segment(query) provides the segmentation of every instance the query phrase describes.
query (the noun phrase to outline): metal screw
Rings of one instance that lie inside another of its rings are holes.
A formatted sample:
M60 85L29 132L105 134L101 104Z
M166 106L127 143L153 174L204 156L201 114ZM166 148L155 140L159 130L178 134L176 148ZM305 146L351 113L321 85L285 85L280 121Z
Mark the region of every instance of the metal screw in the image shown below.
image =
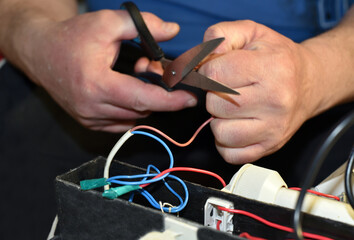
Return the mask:
M176 71L172 70L171 73L174 77L176 75Z

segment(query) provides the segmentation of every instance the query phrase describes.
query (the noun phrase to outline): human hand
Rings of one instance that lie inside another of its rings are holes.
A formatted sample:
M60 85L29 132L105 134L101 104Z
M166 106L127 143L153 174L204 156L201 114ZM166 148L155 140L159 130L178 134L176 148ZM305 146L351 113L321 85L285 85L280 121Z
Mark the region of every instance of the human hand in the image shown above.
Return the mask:
M217 149L227 162L237 164L251 162L276 151L286 143L306 120L312 116L321 96L317 96L315 72L320 72L318 61L309 50L278 33L260 24L250 21L236 21L216 24L208 29L205 34L205 41L224 36L226 40L214 51L215 55L200 68L199 72L211 78L224 83L238 91L241 95L228 95L220 93L208 92L206 103L207 110L217 118L210 123L215 139Z
M126 130L134 125L136 119L148 116L151 111L176 111L196 104L196 98L190 93L183 91L168 92L158 86L145 83L133 77L113 71L111 67L117 57L122 40L134 39L137 35L135 27L128 13L124 11L116 11L104 10L96 12L83 14L61 22L47 21L38 21L37 30L31 40L31 53L26 61L27 74L38 84L44 87L55 100L62 107L75 119L90 129L117 132ZM164 22L153 14L143 13L144 18L152 34L157 41L167 40L175 36L179 29L177 24Z

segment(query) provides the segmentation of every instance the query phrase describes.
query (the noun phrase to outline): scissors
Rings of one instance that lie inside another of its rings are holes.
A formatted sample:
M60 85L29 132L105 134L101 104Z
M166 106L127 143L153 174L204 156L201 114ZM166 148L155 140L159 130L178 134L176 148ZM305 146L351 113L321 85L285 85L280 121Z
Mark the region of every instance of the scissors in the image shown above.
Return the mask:
M231 94L239 94L238 92L227 86L219 82L209 78L197 72L197 67L203 59L211 53L225 38L218 38L200 44L185 52L174 60L170 60L166 58L164 53L152 36L145 23L137 6L132 2L123 2L120 9L126 9L130 15L134 23L139 35L137 40L148 56L150 58L155 61L160 61L164 70L163 76L156 80L155 78L153 82L170 91L176 84L181 83L206 90L226 93Z

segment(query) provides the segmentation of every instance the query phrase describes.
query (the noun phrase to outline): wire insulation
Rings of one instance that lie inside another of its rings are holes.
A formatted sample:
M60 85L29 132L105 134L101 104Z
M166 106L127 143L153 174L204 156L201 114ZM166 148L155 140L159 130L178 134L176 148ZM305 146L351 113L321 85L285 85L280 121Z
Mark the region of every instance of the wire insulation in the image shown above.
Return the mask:
M173 168L167 169L163 171L154 177L154 178L158 178L162 176L167 173L171 172L180 171L184 171L195 172L204 174L212 176L216 178L220 181L224 188L226 185L226 184L224 180L218 175L217 174L206 170L194 168L186 167L175 167ZM143 188L149 185L150 184L142 184L144 185L139 185Z
M323 193L316 191L308 189L307 192L320 196L321 196L334 199L335 200L340 201L340 198L337 196L332 195ZM288 188L292 190L301 191L301 188L295 187L290 187L292 188Z
M107 179L109 178L109 170L111 163L113 160L113 158L117 152L121 147L133 134L128 130L117 142L112 149L107 158L106 161L104 169L104 175L103 177ZM107 190L109 189L109 185L107 185L103 187L105 188L103 189Z
M184 143L180 143L174 140L170 137L161 131L155 128L150 126L144 125L137 126L131 129L131 132L135 131L138 129L148 129L153 131L159 134L165 138L172 143L180 147L185 147L192 143L201 130L209 123L215 118L213 117L211 117L198 128L194 134L188 141Z
M271 222L252 213L242 210L235 209L231 209L223 207L218 206L218 209L222 211L226 211L226 212L244 215L254 219L268 226L281 230L292 233L295 230L290 227L288 227L275 223ZM307 237L319 240L333 240L333 239L319 235L311 233L306 233L305 231L304 236Z
M345 190L348 200L349 203L354 210L354 197L352 189L353 189L352 182L353 169L354 161L354 147L353 147L346 167L345 174Z
M304 182L297 201L295 207L293 218L293 222L295 233L296 239L301 240L303 239L302 232L302 215L301 211L307 189L311 187L314 182L317 175L325 159L329 152L338 140L354 123L354 111L350 112L344 119L340 121L330 133L324 142L315 156L305 176Z

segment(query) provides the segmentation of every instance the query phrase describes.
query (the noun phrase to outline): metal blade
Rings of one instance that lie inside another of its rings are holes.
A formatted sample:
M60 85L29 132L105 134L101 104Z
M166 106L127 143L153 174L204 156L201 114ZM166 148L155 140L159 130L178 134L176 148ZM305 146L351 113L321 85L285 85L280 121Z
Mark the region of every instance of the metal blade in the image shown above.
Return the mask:
M187 51L175 59L171 64L167 65L165 69L164 68L163 81L170 87L172 87L182 80L186 76L208 55L225 39L223 38L214 39L200 44Z
M221 92L230 94L234 94L238 95L241 94L231 88L217 81L211 79L203 75L202 75L195 71L191 71L182 81L181 83L200 88L204 90Z

